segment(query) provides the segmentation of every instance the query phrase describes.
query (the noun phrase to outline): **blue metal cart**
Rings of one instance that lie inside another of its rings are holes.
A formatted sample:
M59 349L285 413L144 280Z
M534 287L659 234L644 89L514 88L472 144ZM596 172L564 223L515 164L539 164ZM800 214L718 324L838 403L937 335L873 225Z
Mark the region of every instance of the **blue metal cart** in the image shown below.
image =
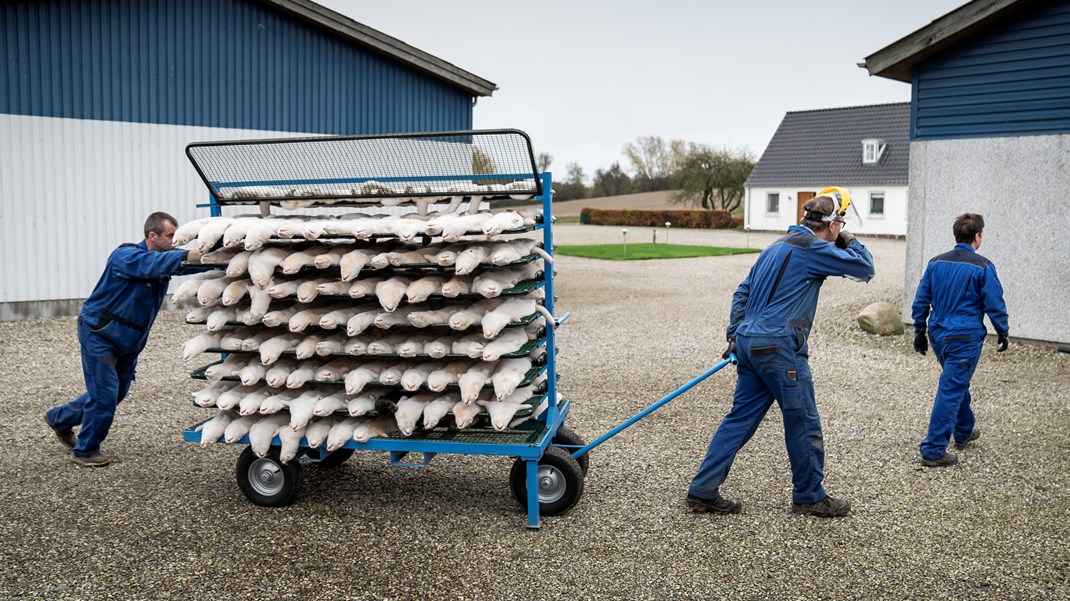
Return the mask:
M553 253L551 174L538 174L528 135L514 129L463 132L198 143L187 147L187 155L210 190L213 217L226 205L255 205L267 215L269 204L365 206L378 203L387 194L399 192L413 202L441 196L490 197L530 196L541 203L543 219L534 229L541 229L543 250ZM555 329L568 320L567 312L545 328L545 365L535 367L528 377L545 372L544 412L504 432L486 428L416 430L407 438L397 433L361 443L351 440L335 452L310 447L303 438L296 459L283 463L279 457L280 438L274 438L270 453L260 458L247 447L238 458L236 475L239 486L250 502L274 507L291 503L299 489L302 465L338 466L358 450L386 451L392 465L423 467L441 453L515 457L510 476L511 493L527 512L527 527L539 528L541 515L558 515L571 509L582 495L589 451L730 363L723 361L590 444L565 425L571 402L558 394ZM546 266L541 284L545 291L544 306L554 316L554 268ZM185 441L201 442L200 423L183 430Z

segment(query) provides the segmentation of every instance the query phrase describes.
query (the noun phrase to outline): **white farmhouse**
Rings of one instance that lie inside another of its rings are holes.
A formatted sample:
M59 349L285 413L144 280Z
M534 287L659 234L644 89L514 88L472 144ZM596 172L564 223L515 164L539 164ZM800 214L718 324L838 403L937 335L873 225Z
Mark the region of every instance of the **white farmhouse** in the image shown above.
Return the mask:
M746 182L744 227L757 230L782 231L800 221L803 204L826 186L838 186L848 190L863 221L863 226L851 225L852 231L860 234L905 236L907 227L910 103L888 104L788 112Z

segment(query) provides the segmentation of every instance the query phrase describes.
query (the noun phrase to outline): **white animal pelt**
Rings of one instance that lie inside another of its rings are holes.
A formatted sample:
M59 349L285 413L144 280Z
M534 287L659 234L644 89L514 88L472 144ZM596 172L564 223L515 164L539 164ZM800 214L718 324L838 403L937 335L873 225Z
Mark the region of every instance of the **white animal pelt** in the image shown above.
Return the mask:
M171 299L174 304L181 307L192 305L197 298L197 293L200 285L210 280L225 277L224 271L213 270L195 274L190 276L175 289Z
M500 400L481 400L477 403L486 408L492 425L496 431L503 431L508 427L514 416L520 410L529 408L528 404L523 402Z
M336 334L323 338L316 346L316 354L324 357L343 353L345 345L349 339L343 334Z
M265 326L274 327L286 325L288 329L288 322L291 317L298 312L305 309L298 304L292 306L280 309L274 309L266 313L262 318L262 322Z
M379 372L378 380L382 385L392 386L400 384L401 377L405 370L410 366L410 362L406 361L396 362Z
M221 394L237 386L237 383L226 381L218 381L200 390L193 394L194 404L203 407L209 407L215 405L218 398Z
M363 421L356 418L348 417L336 423L331 427L327 437L326 446L327 451L334 451L345 445L348 441L352 439L354 430Z
M314 415L314 409L316 404L323 394L320 391L314 389L303 392L289 404L290 423L290 427L295 430L303 430L307 426Z
M209 332L220 332L231 322L237 321L237 308L231 307L229 308L218 308L212 309L206 320L206 327Z
M454 416L455 424L458 429L464 429L471 426L482 409L482 407L475 402L466 403L462 401L458 401L451 409Z
M349 296L354 299L358 299L373 295L377 286L387 278L382 277L374 277L358 280L353 282L348 290Z
M205 377L210 382L214 382L224 377L232 377L238 374L241 369L247 365L247 358L236 355L230 355L224 361L208 366L205 371Z
M402 388L411 392L417 390L425 384L430 373L439 366L437 362L431 361L427 361L409 367L403 372L400 381Z
M469 404L477 398L485 385L490 381L495 368L494 363L480 361L471 366L468 370L459 376L458 383L460 390L462 403Z
M341 391L323 396L317 400L313 408L313 415L321 417L331 415L347 407L347 402L343 393Z
M554 316L533 298L522 298L520 299L509 299L503 302L498 307L482 316L481 323L484 335L488 339L495 338L504 327L538 311L548 320L548 325L555 322Z
M281 265L289 253L286 249L272 247L258 250L250 257L248 265L248 271L251 281L259 287L263 288L267 287L276 268Z
M491 380L494 388L496 399L502 400L512 393L524 379L527 373L532 367L531 359L523 358L501 360L495 370Z
M481 243L474 243L458 255L454 266L457 275L463 275L471 273L483 263L488 262L488 246Z
M422 422L423 428L428 430L436 427L441 420L454 406L460 402L460 396L456 393L447 393L436 397L434 400L426 405L423 411Z
M289 427L289 415L284 413L280 413L263 417L251 426L248 434L251 448L256 455L262 458L266 457L275 436L282 427Z
M294 370L287 376L286 387L290 389L295 389L300 388L306 383L312 380L321 362L314 360L304 360L297 364Z
M211 314L220 309L207 307L195 307L188 312L185 317L186 323L193 324L197 324L206 323Z
M402 325L409 325L408 316L419 308L411 305L391 312L382 312L375 317L374 322L375 326L380 329L388 329L395 326Z
M260 405L265 399L274 394L276 391L267 386L263 386L252 392L243 396L238 405L239 414L244 416L258 413Z
M454 341L451 346L452 353L456 355L460 355L475 359L481 358L486 342L481 333L475 332L464 336Z
M524 217L515 211L507 210L495 214L484 222L482 226L482 230L485 235L491 236L503 233L503 232L522 229L525 225Z
M376 388L362 393L349 399L347 405L348 412L351 416L358 417L375 410L377 402L384 396L386 389L380 388Z
M463 307L453 306L447 306L436 309L410 312L406 317L409 324L418 328L423 328L436 325L447 325L452 316L463 309Z
M425 409L438 395L430 393L422 393L411 396L405 396L401 397L397 404L397 409L394 414L394 418L398 429L402 435L407 437L411 435L421 417Z
M265 383L272 388L281 388L285 386L289 375L296 368L297 362L292 359L285 359L274 363L265 374Z
M201 257L200 262L203 265L228 265L233 258L242 251L230 250L219 250L205 254Z
M440 392L446 389L447 386L457 383L461 375L473 366L476 362L470 361L452 361L438 367L429 373L426 383L428 388L433 391Z
M408 287L411 283L410 279L400 276L394 276L377 284L375 288L375 293L383 309L389 312L395 311L403 298Z
M447 280L447 276L437 275L430 275L418 279L412 282L408 287L405 294L408 304L415 304L425 301L433 295L440 294L443 286Z
M482 359L485 361L496 361L503 355L517 351L530 341L528 335L524 328L506 328L499 333L497 337L486 343L483 349Z
M277 434L280 440L280 449L279 460L284 463L293 460L296 456L300 449L300 442L305 433L305 428L300 428L296 429L289 425L279 427Z
M341 281L345 282L349 282L357 278L364 268L378 252L374 249L355 249L347 253L340 258L339 265L341 273Z
M364 443L373 438L384 438L397 431L397 424L394 418L390 416L385 416L365 421L354 428L352 439L359 443Z
M271 365L275 363L284 352L293 351L303 338L295 334L282 333L275 336L261 343L258 350L262 364L267 365Z
M183 246L197 237L199 232L202 227L216 219L216 217L207 217L188 222L178 227L175 232L173 239L173 245L176 247Z
M261 403L257 412L262 415L268 415L276 413L288 408L290 403L299 395L295 391L287 390L283 390L264 399Z
M206 253L219 243L226 230L234 220L233 218L218 217L213 220L203 225L199 230L197 234L197 247L202 253Z
M305 430L305 438L310 448L319 448L326 439L334 425L341 421L341 417L332 415L327 417L311 420Z
M192 338L186 342L183 348L183 359L187 361L211 348L218 348L221 340L221 334L217 332L204 332Z
M443 358L451 352L452 339L446 336L441 336L433 339L425 344L423 350L424 354L432 358L437 359Z
M314 246L289 254L281 265L282 273L289 275L297 274L302 268L314 266L316 258L321 255L327 253L329 249L323 246Z
M484 316L498 308L504 302L498 299L485 299L476 302L464 309L453 314L449 319L449 327L455 330L463 330L481 322Z
M300 360L307 359L316 355L316 348L318 344L324 338L318 335L312 334L310 335L306 335L302 341L297 346L294 350L296 358Z
M257 415L251 415L247 416L242 416L232 420L225 428L223 434L224 442L230 444L240 441L249 431L252 425L261 418Z
M346 393L350 395L357 395L370 383L377 381L380 373L391 366L391 363L384 361L373 361L375 362L366 363L348 372L345 377L345 385Z
M231 281L223 290L220 299L221 304L225 307L233 306L239 303L245 296L249 294L250 285L248 280L240 279ZM198 291L198 299L201 299L200 291Z
M524 265L506 268L494 271L487 271L475 277L472 286L472 291L486 298L491 298L499 296L506 290L515 286L522 281L533 279L541 273L541 267L535 262Z
M231 258L226 267L226 276L232 278L239 278L247 273L249 261L252 255L252 251L242 251Z
M218 411L212 418L198 426L195 430L201 433L201 438L200 442L201 446L207 446L212 443L218 441L223 434L226 428L233 420L235 416L231 412L225 411Z
M455 275L442 285L442 296L449 298L456 298L463 294L469 294L472 290L472 283L475 277L470 275Z
M325 269L339 265L342 256L355 249L351 244L341 244L327 247L326 251L315 257L313 264L318 269Z
M218 395L215 401L215 405L222 410L229 410L238 407L240 401L247 395L255 392L263 387L258 385L254 386L246 386L230 382L221 382L224 384L229 384L232 386Z

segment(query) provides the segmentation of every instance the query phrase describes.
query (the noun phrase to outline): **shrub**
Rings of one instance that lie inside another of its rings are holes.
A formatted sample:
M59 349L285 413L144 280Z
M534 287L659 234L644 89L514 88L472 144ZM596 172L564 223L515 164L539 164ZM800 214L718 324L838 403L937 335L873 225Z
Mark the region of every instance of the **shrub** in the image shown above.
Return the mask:
M656 210L619 210L582 208L579 222L595 225L610 225L660 227L669 221L672 227L699 229L724 229L738 227L742 222L742 218L733 218L729 212L722 210L674 210L670 209Z

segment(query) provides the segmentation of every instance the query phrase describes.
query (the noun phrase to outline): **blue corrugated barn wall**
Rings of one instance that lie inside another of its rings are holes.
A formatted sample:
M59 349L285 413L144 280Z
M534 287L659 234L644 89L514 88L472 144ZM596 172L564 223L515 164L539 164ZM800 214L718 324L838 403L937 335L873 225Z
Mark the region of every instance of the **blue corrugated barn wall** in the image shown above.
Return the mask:
M1067 320L1066 299L1070 294L1070 263L1067 259L1070 212L1067 197L1070 186L1070 0L1021 0L994 23L962 37L948 47L912 65L911 168L903 317L909 322L911 301L928 259L953 247L952 223L960 213L981 213L986 224L980 253L996 263L1009 313L1011 338L1048 342L1070 351L1070 324Z
M913 69L911 138L921 140L997 136L1044 135L1070 131L1070 1L1053 0L1039 3L1018 18L995 26L961 44L916 65Z
M0 63L0 113L84 119L329 134L357 134L471 129L473 94L253 0L77 0L7 1L0 3L0 30L4 59Z
M169 212L182 222L207 215L208 192L182 152L190 142L328 134L350 135L472 129L473 97L491 95L495 84L306 0L1 0L0 13L0 256L23 257L0 268L0 321L75 314L92 289L110 252L120 243L140 241L145 217L157 209ZM225 215L249 212L227 208Z

